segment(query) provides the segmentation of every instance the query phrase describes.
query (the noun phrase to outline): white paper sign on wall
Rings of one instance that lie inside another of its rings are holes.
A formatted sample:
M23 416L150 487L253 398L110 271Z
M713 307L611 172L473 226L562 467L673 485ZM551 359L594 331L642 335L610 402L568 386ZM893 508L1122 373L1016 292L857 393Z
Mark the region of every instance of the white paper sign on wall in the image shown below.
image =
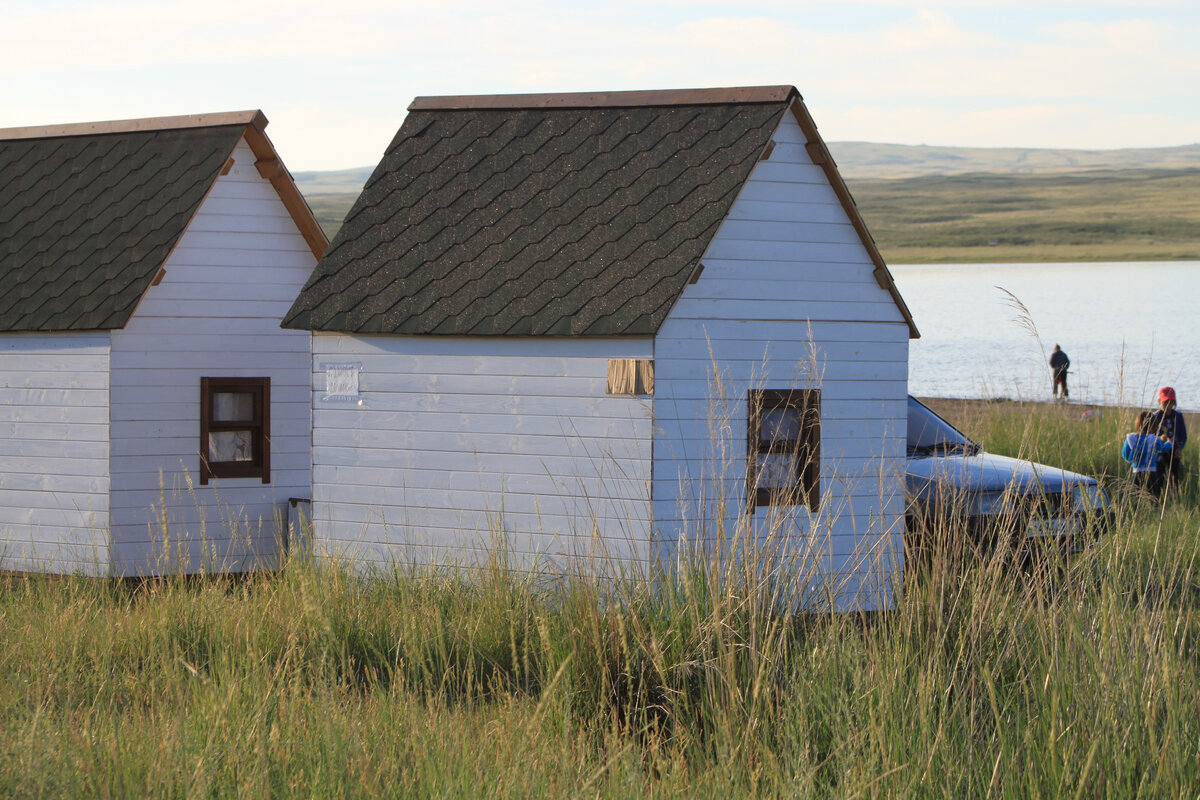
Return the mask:
M360 394L360 376L361 364L353 363L331 363L320 365L325 373L326 387L322 400L327 401L335 401L352 402L362 405L362 400Z

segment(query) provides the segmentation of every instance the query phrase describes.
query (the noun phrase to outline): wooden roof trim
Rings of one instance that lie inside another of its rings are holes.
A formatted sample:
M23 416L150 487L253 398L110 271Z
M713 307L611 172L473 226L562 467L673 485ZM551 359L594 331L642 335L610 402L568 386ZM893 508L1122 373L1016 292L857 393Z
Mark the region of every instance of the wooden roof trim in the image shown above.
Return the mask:
M261 124L257 118L249 123L243 135L256 158L255 166L262 177L270 182L317 260L321 259L328 247L329 242L308 204L265 133L266 119L260 112Z
M782 102L799 95L794 86L772 86L579 93L523 94L461 96L436 96L416 97L407 110L532 109L624 107L684 105L740 104Z
M0 140L13 140L150 131L234 125L249 125L260 129L268 123L261 109L246 111L134 119L0 129Z
M891 295L909 328L911 339L921 338L911 313L899 291L873 238L870 234L853 198L825 144L819 134L815 122L798 94L790 106L792 113L805 135L807 142L806 148L814 163L821 167L834 190L852 225L858 234L875 268L873 274L877 283Z

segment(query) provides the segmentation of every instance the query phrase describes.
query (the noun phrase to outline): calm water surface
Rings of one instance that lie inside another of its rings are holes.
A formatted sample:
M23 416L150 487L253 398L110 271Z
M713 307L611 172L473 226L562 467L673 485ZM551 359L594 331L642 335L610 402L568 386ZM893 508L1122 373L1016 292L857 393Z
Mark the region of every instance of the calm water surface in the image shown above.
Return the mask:
M980 398L1047 399L1052 389L1047 358L1057 342L1072 360L1069 381L1072 401L1152 405L1159 385L1174 386L1182 409L1200 410L1200 262L1170 262L889 266L923 337L910 343L910 392L919 395ZM1029 311L1025 321L1002 289L1014 295Z

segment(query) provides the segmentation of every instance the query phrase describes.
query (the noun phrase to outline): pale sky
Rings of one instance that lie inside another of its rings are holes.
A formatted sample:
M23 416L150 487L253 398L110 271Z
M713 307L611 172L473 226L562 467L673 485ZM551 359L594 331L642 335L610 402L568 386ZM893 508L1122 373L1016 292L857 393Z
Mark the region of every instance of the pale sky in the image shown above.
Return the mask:
M1200 143L1200 3L1195 0L980 0L795 2L787 0L645 0L638 2L526 0L388 2L384 0L0 0L0 128L260 108L271 121L267 131L292 172L375 165L417 95L590 91L782 84L798 86L825 139L913 144L1101 149Z

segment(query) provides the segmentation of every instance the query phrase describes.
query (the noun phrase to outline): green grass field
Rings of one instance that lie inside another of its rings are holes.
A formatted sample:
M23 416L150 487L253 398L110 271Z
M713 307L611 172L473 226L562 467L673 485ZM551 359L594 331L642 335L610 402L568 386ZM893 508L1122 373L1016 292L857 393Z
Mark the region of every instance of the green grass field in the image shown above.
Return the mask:
M1134 169L1024 175L983 173L886 179L852 178L847 181L858 205L887 262L898 264L987 262L1118 261L1200 259L1200 169ZM307 198L324 230L332 237L357 195L313 193Z
M1200 782L1200 495L1194 447L1182 496L1162 506L1129 497L1115 450L1128 420L1115 411L1088 422L1058 408L1004 404L963 406L958 422L990 448L1103 475L1115 494L1117 529L1072 564L1025 571L1002 558L970 565L946 556L921 579L908 578L898 610L878 617L779 614L771 601L780 584L759 582L756 571L696 565L651 594L635 584L600 585L586 579L539 582L494 567L471 575L427 572L367 580L294 561L277 576L198 580L168 579L138 587L83 579L7 578L0 585L0 795L15 797L719 797L1195 797Z
M1111 170L1065 174L1023 176L982 174L887 180L857 179L849 184L868 226L888 263L1090 261L1200 259L1200 170Z

